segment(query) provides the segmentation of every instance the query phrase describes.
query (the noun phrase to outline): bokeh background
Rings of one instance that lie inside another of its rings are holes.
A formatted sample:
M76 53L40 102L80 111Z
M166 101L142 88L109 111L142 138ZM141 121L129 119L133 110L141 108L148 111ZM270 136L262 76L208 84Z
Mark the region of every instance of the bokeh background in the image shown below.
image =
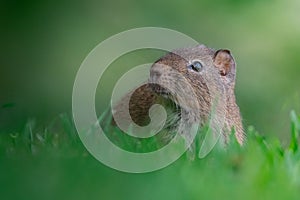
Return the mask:
M40 123L46 123L60 113L71 113L71 98L74 79L80 64L90 51L99 43L112 35L128 29L147 26L155 26L175 29L188 35L200 42L214 48L227 48L231 50L237 62L238 69L236 94L246 126L254 125L259 132L266 135L278 135L282 141L288 140L289 122L289 112L292 108L299 112L300 90L299 86L300 62L300 1L296 0L283 1L275 0L258 1L222 0L211 1L207 0L198 1L194 0L186 1L177 0L163 1L159 0L145 1L134 0L124 1L113 1L109 0L93 1L64 0L58 1L25 1L12 0L0 2L1 24L0 41L0 122L1 130L14 131L20 129L29 118L34 118ZM133 64L155 61L164 52L152 51L125 56L116 61L111 71L107 73L107 80L112 80L116 80L119 74ZM113 81L107 87L103 86L99 90L98 96L100 107L106 107L105 100L109 99L109 91L113 85Z
M150 199L206 199L215 198L234 199L233 195L239 199L260 199L268 196L272 199L298 199L299 185L293 188L291 182L299 183L299 166L290 154L276 164L265 164L271 154L266 147L267 160L254 142L244 158L224 151L220 157L213 156L206 160L197 159L193 162L182 159L162 170L145 174L129 174L118 172L103 165L95 159L86 151L81 143L73 142L76 133L65 117L71 116L72 88L76 73L85 57L97 44L115 34L132 28L150 26L170 28L184 33L212 48L227 48L231 50L237 62L237 74L236 95L244 120L245 126L252 125L263 135L279 138L283 145L288 145L290 130L289 112L293 108L300 114L300 0L254 0L250 1L234 0L129 0L125 1L103 0L98 1L94 0L81 1L77 0L44 1L30 0L25 1L13 0L0 0L0 7L0 192L0 199ZM96 101L98 115L108 106L112 88L120 76L132 67L154 61L165 53L157 50L145 50L130 53L121 57L112 64L99 84ZM54 123L54 130L48 142L44 142L42 135L46 135L48 125L58 119L62 119L67 128L65 132ZM44 132L39 132L38 126L42 126ZM286 176L286 172L292 172L290 176Z

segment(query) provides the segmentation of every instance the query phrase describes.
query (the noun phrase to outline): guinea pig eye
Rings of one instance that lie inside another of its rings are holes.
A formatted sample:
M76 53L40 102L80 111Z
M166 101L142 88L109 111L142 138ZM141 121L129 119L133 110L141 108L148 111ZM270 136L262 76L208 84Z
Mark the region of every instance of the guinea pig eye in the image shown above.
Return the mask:
M197 72L199 72L203 69L203 65L198 61L193 61L189 66L189 68Z

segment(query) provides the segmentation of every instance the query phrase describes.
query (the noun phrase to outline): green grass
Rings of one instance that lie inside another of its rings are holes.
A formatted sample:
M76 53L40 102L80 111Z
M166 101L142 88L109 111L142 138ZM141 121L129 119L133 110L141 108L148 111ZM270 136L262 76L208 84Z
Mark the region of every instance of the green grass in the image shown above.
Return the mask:
M292 110L291 115L291 142L287 147L283 147L279 140L275 138L266 138L257 132L252 126L247 129L247 144L242 148L233 140L225 150L216 148L204 159L191 160L185 155L171 165L159 171L143 174L130 174L116 171L105 166L92 157L86 150L79 139L71 119L66 113L62 115L44 127L38 125L35 120L28 120L23 130L17 133L8 133L4 131L0 135L0 189L1 199L142 199L281 199L298 199L300 194L300 152L298 146L298 142L300 127L300 118Z

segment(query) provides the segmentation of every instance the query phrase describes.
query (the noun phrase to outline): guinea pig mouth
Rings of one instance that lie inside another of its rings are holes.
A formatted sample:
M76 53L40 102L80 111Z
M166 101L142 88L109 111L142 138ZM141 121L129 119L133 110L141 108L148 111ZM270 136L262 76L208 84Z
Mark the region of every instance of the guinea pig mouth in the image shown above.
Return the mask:
M181 107L178 103L176 99L175 97L174 99L174 94L169 90L163 87L158 84L151 83L150 85L152 90L154 91L152 92L154 92L160 96L164 97L166 101L167 101L169 105L171 105L175 107L177 111L181 109Z
M167 89L163 87L162 88L159 84L151 83L150 86L153 91L154 92L158 94L158 95L167 96L169 97L171 94L171 92Z

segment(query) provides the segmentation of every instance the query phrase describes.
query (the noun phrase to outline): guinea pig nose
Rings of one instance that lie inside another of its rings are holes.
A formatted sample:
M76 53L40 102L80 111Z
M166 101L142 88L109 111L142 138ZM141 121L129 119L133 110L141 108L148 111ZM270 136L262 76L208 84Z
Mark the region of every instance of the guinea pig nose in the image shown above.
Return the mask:
M161 75L162 74L161 71L156 68L152 68L150 71L150 76L155 79L159 78Z

